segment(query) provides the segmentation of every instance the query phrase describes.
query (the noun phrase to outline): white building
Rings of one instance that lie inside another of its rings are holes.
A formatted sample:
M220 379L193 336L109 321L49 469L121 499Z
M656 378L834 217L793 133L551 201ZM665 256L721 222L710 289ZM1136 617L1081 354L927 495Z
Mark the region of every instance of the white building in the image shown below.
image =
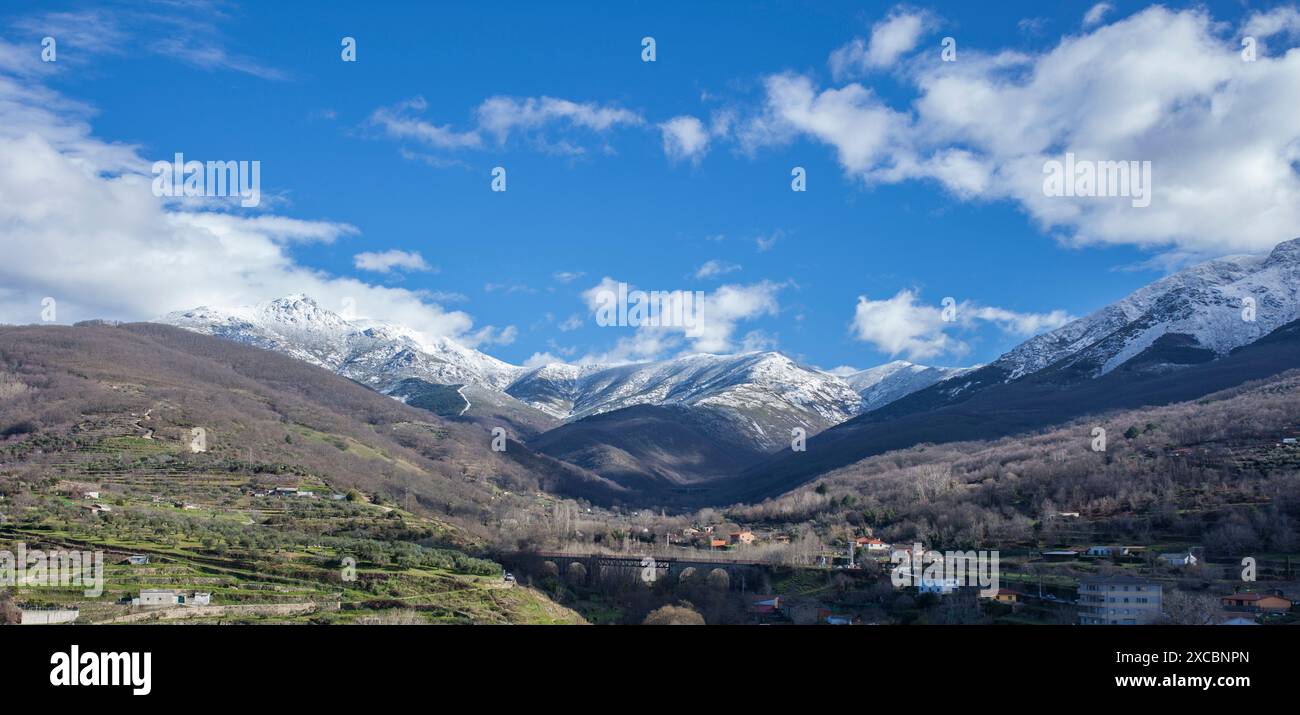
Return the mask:
M132 601L132 605L147 608L167 607L184 603L186 598L176 591L163 589L145 589L140 592L140 596Z
M1156 623L1162 614L1163 587L1157 582L1124 576L1083 579L1078 586L1078 612L1080 625L1138 625Z
M41 608L36 609L22 608L20 612L20 624L26 625L33 624L54 624L75 622L79 615L79 609L75 608L66 609L54 608L45 609Z
M1159 559L1168 566L1175 567L1195 566L1199 562L1194 555L1190 552L1170 553L1166 553L1160 554Z

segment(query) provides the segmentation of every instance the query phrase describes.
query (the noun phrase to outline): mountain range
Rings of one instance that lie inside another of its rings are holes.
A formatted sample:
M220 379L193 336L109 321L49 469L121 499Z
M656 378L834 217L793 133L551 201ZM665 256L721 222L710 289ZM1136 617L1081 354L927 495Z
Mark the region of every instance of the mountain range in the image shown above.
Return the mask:
M647 503L718 503L771 496L829 469L884 451L920 443L995 437L1062 422L1092 411L1189 398L1300 364L1294 337L1300 312L1300 238L1277 245L1268 255L1221 257L1172 274L1086 316L1024 342L987 365L964 368L935 368L901 361L840 375L799 363L776 351L727 355L693 354L660 361L620 365L511 365L445 338L429 339L399 324L342 319L301 294L249 308L199 308L165 316L161 322L280 352L320 366L403 401L451 418L510 425L531 448L617 484ZM789 449L795 427L810 435L806 453Z
M1300 238L1278 244L1268 255L1228 257L1199 264L1155 282L1098 311L1021 344L988 365L912 393L827 430L809 441L806 452L784 451L716 486L715 498L753 500L775 495L825 472L883 452L919 444L988 439L1029 432L1111 410L1192 400L1209 393L1300 367ZM1081 445L1091 437L1083 433Z
M745 442L758 451L773 451L789 443L794 427L812 434L964 371L960 369L927 367L899 361L842 377L799 363L778 352L756 352L737 355L692 354L661 361L615 365L580 365L553 363L530 368L512 365L444 337L429 339L400 324L370 320L348 320L324 308L308 296L297 294L249 307L220 308L202 307L166 315L159 322L286 354L324 368L407 402L414 400L442 415L510 423L522 438L530 438L560 424L637 405L681 405L698 409L743 434Z

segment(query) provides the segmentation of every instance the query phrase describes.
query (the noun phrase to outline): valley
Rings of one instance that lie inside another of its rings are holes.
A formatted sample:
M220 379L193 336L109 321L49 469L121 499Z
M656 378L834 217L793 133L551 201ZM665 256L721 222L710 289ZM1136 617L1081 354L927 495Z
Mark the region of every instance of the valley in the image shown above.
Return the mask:
M1236 589L1233 565L1252 558L1270 589L1294 592L1300 553L1300 327L1289 282L1295 256L1291 241L1264 259L1237 259L1195 267L1014 349L985 367L935 368L901 362L833 375L769 351L728 356L692 354L650 364L516 367L443 339L431 342L402 326L344 320L301 295L238 311L191 310L162 324L89 322L70 327L0 327L0 546L103 551L107 556L106 597L86 602L75 589L11 587L1 598L36 615L85 609L80 622L419 623L638 623L673 617L714 622L1074 622L1079 585L1101 578L1141 578L1201 606ZM1000 553L1010 601L902 590L889 582L891 550L917 544L936 550L992 549ZM1262 314L1239 330L1177 332L1189 319L1237 309L1217 296L1243 284L1263 290ZM154 612L139 604L159 594L174 605ZM802 451L789 448L795 427L811 435ZM1162 563L1183 552L1187 565ZM1124 558L1083 558L1094 551Z

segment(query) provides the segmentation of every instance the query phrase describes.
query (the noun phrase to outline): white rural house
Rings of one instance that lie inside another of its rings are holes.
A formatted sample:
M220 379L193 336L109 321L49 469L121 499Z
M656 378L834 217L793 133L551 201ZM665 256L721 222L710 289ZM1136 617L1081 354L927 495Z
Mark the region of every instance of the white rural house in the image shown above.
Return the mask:
M175 591L166 589L145 589L140 592L140 596L132 601L133 606L148 608L154 608L174 606L185 602L185 596Z
M1197 565L1198 559L1189 551L1187 552L1164 553L1159 556L1160 561L1171 567L1184 567Z

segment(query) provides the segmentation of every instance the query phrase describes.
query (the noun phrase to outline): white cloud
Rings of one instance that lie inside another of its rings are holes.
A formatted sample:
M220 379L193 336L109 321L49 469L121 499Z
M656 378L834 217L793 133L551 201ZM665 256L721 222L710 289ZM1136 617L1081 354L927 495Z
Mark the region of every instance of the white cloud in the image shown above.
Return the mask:
M772 249L779 240L784 237L784 231L778 229L770 233L757 236L755 241L758 252L762 253Z
M536 293L538 290L522 283L512 282L488 282L484 284L484 292L488 293L501 292L508 294L522 293L531 294Z
M1075 318L1063 310L1058 309L1045 313L1021 313L1001 308L972 306L967 308L968 318L964 318L968 323L970 319L997 324L1005 333L1025 337L1031 337L1058 328ZM964 314L959 310L959 316Z
M1045 18L1037 17L1029 17L1020 19L1017 23L1017 28L1024 34L1033 36L1042 32L1046 27L1048 22Z
M438 126L417 117L427 109L427 100L418 96L389 107L381 107L372 112L368 123L382 128L388 136L397 139L411 139L438 149L453 149L474 148L481 145L481 138L476 131L459 132L446 125Z
M705 279L723 275L740 270L742 266L717 259L713 259L706 262L697 269L694 276L699 279Z
M585 272L577 271L560 271L553 274L553 278L558 282L564 284L568 284L581 277L585 276Z
M683 345L680 336L661 329L640 328L635 330L630 336L619 338L611 349L605 351L589 353L576 360L574 364L585 365L615 365L648 361L661 359L682 349Z
M267 66L254 58L230 53L219 44L195 44L186 38L162 37L154 45L154 50L199 68L209 70L228 70L248 74L265 80L288 80L288 75L281 70Z
M1015 201L1039 227L1074 244L1123 244L1203 255L1263 251L1300 233L1300 116L1293 109L1300 104L1300 51L1242 62L1239 36L1200 9L1176 11L1156 6L1078 35L1069 35L1040 53L964 51L960 62L917 64L906 73L918 96L910 105L895 109L859 83L822 90L808 77L787 73L767 77L763 109L743 123L737 137L748 150L807 136L831 146L846 173L868 184L931 180L963 199ZM1043 195L1044 164L1068 152L1096 161L1151 161L1153 175L1150 207L1134 207L1127 198L1069 198ZM1280 10L1252 22L1262 32L1281 32L1292 24L1288 11Z
M555 355L549 352L535 352L521 364L525 367L530 368L542 367L551 364L560 363L565 363L566 361L563 357Z
M411 271L428 271L432 268L418 252L407 252L399 250L390 250L382 252L365 252L354 255L354 265L357 269L384 273L388 273L396 269Z
M462 338L463 341L473 345L508 345L514 342L518 334L516 326L511 325L501 329L491 326L486 326Z
M656 359L675 351L726 353L736 350L739 344L733 337L739 323L777 314L779 310L778 294L784 286L769 280L747 285L724 285L711 292L705 292L694 324L668 327L648 326L616 327L609 330L634 331L631 336L619 339L612 350L598 355L590 355L583 361L590 363L623 362ZM607 276L598 284L583 292L582 296L589 309L594 315L601 304L600 296L605 293L618 291L619 281ZM753 344L756 339L771 340L757 333L751 333L739 345ZM628 285L628 292L638 290L637 286Z
M707 152L710 140L709 131L699 119L692 116L685 115L675 117L659 125L663 136L664 153L672 160L686 160L697 161Z
M913 360L923 360L945 353L962 353L966 347L959 341L949 336L945 330L947 326L938 307L917 304L915 293L903 289L891 299L873 301L864 296L859 296L852 325L852 332L857 339L871 344L878 349L893 356L904 354Z
M832 73L837 80L894 64L900 57L915 48L929 23L929 17L926 13L906 10L896 7L885 19L873 25L869 41L858 38L832 52L829 61Z
M428 108L428 102L420 95L393 105L374 110L366 122L368 126L379 127L389 138L414 141L440 151L483 149L485 135L495 139L498 146L504 145L516 133L527 135L533 147L546 153L568 155L582 155L587 149L566 133L576 129L602 134L618 126L637 126L645 123L640 116L629 110L590 102L582 103L551 97L530 98L491 97L481 103L474 111L475 127L460 130L449 124L436 124L421 117ZM418 155L404 150L403 155L436 167L453 165L457 162L436 156Z
M598 132L603 132L620 125L638 125L643 123L641 117L635 113L625 109L590 102L580 103L568 100L544 96L539 98L518 98L495 96L484 101L475 112L480 129L495 136L499 143L504 143L513 131L539 129L549 124L557 123Z
M1105 2L1099 2L1091 7L1085 14L1083 18L1083 26L1086 28L1094 26L1102 22L1107 14L1113 10L1113 6L1109 3Z
M870 90L857 83L840 88L817 91L810 78L789 73L771 76L765 79L766 99L765 112L750 122L743 133L742 143L753 147L787 142L799 134L809 135L835 147L841 164L850 171L867 173L889 158L905 137L902 132L907 129L908 119L887 106Z
M559 330L563 332L568 332L582 327L584 323L583 318L577 314L572 314L565 320L558 325Z
M1280 36L1293 40L1300 36L1300 10L1295 6L1279 6L1269 11L1252 13L1247 19L1243 25L1240 33L1242 37L1254 37L1258 45L1257 51L1267 51L1267 40L1276 36Z
M306 293L325 305L341 305L350 298L359 317L400 321L427 335L451 337L472 344L479 339L502 340L510 331L476 329L465 312L446 310L418 292L373 285L354 278L334 276L295 261L291 249L301 241L330 242L358 232L348 224L264 214L231 213L167 201L152 195L150 162L136 147L109 143L94 137L86 118L92 110L68 101L38 84L12 77L0 66L0 241L6 256L0 263L0 322L37 323L43 297L55 298L59 323L94 318L148 320L172 311L196 307L249 305L294 293Z
M289 74L253 58L227 49L227 41L216 22L227 15L212 3L201 0L191 0L175 14L167 12L167 8L119 6L108 12L96 10L58 11L16 19L13 24L20 34L37 38L52 36L57 40L59 52L57 63L83 66L103 56L114 56L137 51L159 55L207 71L233 71L268 80L286 80Z
M1060 326L1074 318L1063 311L1057 310L1045 314L1021 313L1001 308L975 305L968 302L953 305L952 320L945 320L943 307L919 303L915 291L903 289L890 299L874 300L859 295L851 327L852 336L892 356L905 355L909 360L922 361L944 354L959 356L967 352L970 346L950 333L956 329L976 327L980 323L990 323L1007 333L1022 337L1028 337Z

